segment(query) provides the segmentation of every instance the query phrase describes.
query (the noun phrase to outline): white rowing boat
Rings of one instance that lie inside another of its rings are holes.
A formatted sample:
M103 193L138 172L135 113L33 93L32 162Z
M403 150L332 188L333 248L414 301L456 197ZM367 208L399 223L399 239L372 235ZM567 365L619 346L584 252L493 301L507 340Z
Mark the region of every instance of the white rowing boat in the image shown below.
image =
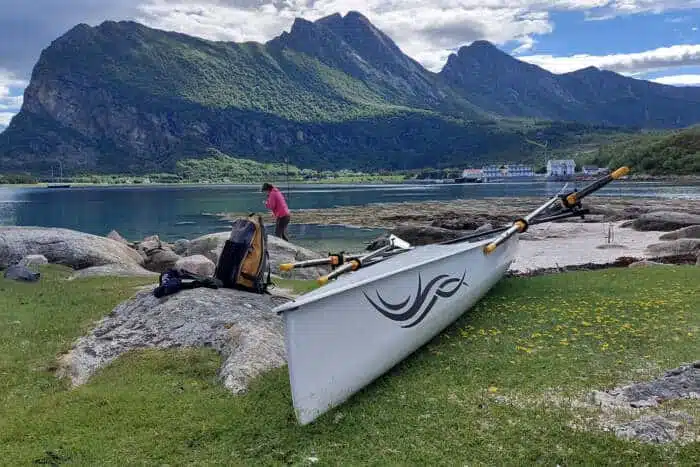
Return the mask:
M574 201L564 205L571 212L553 217L560 218L583 214L573 209L580 206L579 199L627 172L625 167L578 193L564 197L555 196L523 219L516 220L511 227L497 230L489 237L476 240L468 237L460 241L411 248L404 244L390 245L358 259L354 257L338 270L352 272L275 309L284 318L287 359L293 403L298 421L301 425L309 423L330 409L340 404L422 346L452 323L483 297L503 276L515 258L520 234L531 224L550 221L552 217L538 220L539 216L560 200ZM402 252L362 267L363 263L391 250L396 245Z

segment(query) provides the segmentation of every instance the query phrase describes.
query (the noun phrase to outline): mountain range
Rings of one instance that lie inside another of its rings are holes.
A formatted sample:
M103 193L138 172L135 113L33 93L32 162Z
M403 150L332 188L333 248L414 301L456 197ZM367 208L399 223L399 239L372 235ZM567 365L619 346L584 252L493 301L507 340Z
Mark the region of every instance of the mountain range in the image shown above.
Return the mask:
M429 71L407 55L385 34L360 13L352 11L343 16L336 14L314 21L296 18L290 30L267 42L217 42L150 28L132 21L107 21L95 27L79 24L44 48L33 70L21 110L0 137L0 172L27 171L46 174L60 161L66 173L147 173L171 171L178 160L201 158L211 148L232 155L270 163L288 158L295 166L324 169L392 169L476 165L487 162L532 161L542 150L531 141L546 141L553 150L597 144L612 135L647 128L681 128L700 121L700 88L666 86L592 68L559 75L512 57L487 41L477 41L451 55L439 73Z

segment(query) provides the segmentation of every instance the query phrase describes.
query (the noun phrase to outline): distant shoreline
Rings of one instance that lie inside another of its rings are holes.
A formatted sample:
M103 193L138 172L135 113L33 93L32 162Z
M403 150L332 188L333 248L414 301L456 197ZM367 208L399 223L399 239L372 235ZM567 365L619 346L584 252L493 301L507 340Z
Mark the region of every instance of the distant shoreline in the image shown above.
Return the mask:
M162 182L144 183L140 182L132 183L96 183L67 181L63 182L42 182L34 184L0 184L1 188L49 188L53 185L69 185L73 187L138 186L150 187L181 186L257 186L266 180L252 182L227 182L223 181L201 182ZM429 184L436 184L435 180L429 179L419 180L415 179L397 180L390 176L385 178L379 178L372 180L356 180L339 178L335 179L305 180L289 180L289 184L300 185L328 185L332 184L361 186L366 185L408 185L424 183ZM700 184L700 174L696 175L661 175L657 176L645 175L633 175L625 180L620 180L616 183L633 182L656 182L678 184L688 183L693 184ZM536 178L532 180L518 179L517 183L538 183L548 181L541 178ZM283 187L287 184L287 180L272 180L273 184ZM508 183L508 179L502 181L492 182L484 182L485 184ZM566 183L563 181L552 181L552 183Z
M530 196L508 198L500 197L491 197L480 199L431 200L375 203L328 208L300 209L293 211L293 222L300 224L336 225L351 228L391 229L403 224L442 226L454 220L470 220L480 224L487 223L505 224L542 204L542 198ZM586 217L589 222L598 223L633 219L641 212L653 210L675 210L688 211L700 214L700 200L617 197L594 195L587 199L586 205L592 210ZM229 221L245 214L236 212L208 213L224 221ZM269 214L265 214L265 220L272 222Z

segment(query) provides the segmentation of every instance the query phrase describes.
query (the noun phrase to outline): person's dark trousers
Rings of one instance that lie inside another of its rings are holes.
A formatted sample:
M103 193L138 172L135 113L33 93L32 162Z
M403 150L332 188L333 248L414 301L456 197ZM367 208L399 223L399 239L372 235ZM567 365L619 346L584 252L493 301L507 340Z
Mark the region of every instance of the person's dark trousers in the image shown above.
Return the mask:
M289 241L287 235L287 227L290 221L290 216L289 215L277 218L276 222L275 235L276 236L285 240L285 241Z

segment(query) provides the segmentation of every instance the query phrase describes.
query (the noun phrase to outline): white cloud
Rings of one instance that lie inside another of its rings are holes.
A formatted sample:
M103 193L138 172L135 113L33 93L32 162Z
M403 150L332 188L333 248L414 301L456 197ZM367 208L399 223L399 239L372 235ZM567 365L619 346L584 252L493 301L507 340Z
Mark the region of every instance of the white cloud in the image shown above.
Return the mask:
M0 112L0 129L2 129L7 126L8 126L12 118L15 114L16 113L10 112Z
M395 41L403 51L434 71L439 70L452 50L478 39L485 39L501 45L514 40L518 45L515 51L520 54L533 48L536 36L553 33L554 28L549 13L560 11L579 11L591 18L595 18L651 12L700 8L700 0L427 0L143 0L137 20L154 27L172 30L216 40L244 40L267 41L290 27L295 17L303 17L311 21L336 12L343 14L350 10L360 11Z
M591 66L632 75L674 67L700 65L700 44L692 45L677 45L655 49L637 53L602 55L598 56L585 54L566 56L539 55L521 56L519 59L542 67L555 73L565 73Z
M621 16L646 13L659 14L671 11L676 11L700 8L700 0L614 0L606 2L598 8L585 12L586 18L590 20L603 20Z
M20 109L22 104L23 98L21 91L27 84L26 81L18 79L11 73L0 69L0 133L9 125L11 119Z
M656 78L651 80L657 83L669 85L680 86L700 86L700 74L684 74L682 75L673 75Z

